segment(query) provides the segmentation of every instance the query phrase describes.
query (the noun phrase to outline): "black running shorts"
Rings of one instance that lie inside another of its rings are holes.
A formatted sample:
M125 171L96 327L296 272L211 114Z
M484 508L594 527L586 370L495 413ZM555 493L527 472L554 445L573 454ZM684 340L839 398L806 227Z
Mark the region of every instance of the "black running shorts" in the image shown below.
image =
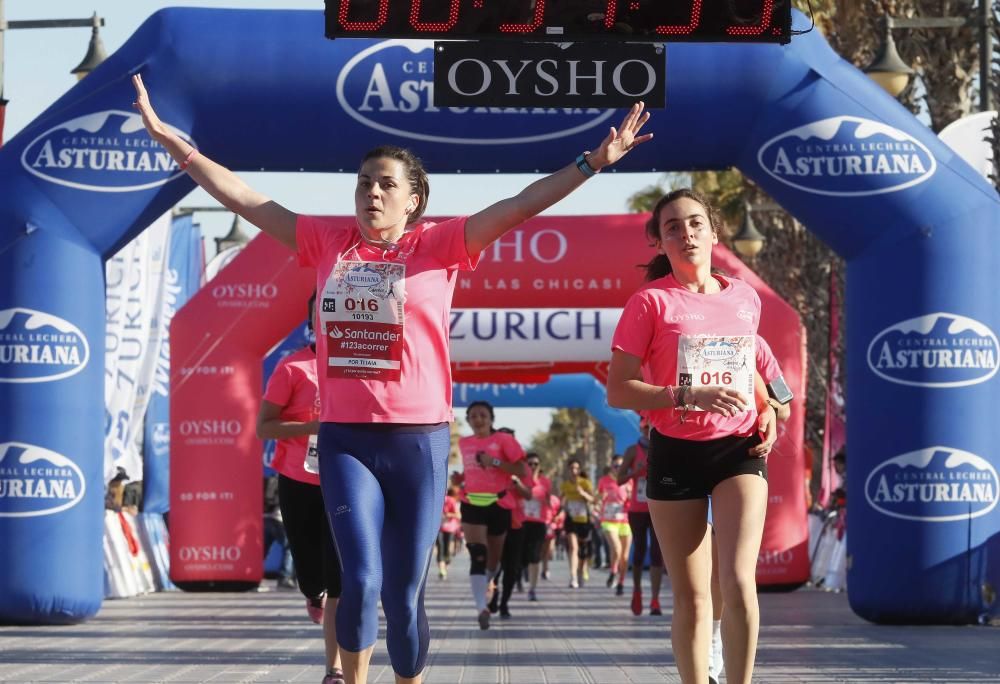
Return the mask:
M767 467L765 458L754 458L748 455L748 450L762 442L761 437L755 433L749 437L731 436L705 441L696 441L667 437L652 429L648 457L647 498L651 500L670 501L704 498L710 495L715 486L725 480L739 475L752 474L767 479Z

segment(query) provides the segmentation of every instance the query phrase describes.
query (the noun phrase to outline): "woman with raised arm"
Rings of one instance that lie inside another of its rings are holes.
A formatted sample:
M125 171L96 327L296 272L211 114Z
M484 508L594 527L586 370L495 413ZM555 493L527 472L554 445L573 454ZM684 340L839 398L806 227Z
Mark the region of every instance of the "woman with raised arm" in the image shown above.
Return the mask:
M377 147L362 158L354 194L355 226L344 227L320 218L296 214L263 195L171 132L155 114L140 76L133 76L137 108L149 133L193 179L215 199L299 254L300 264L317 268L317 359L322 407L318 449L325 504L345 573L335 622L347 684L365 683L378 630L377 607L380 596L387 621L387 647L397 682L421 682L430 637L423 602L426 574L443 507L452 408L448 328L450 308L458 271L475 268L484 249L511 229L554 204L653 135L638 133L649 118L641 102L629 109L619 128L612 128L594 151L581 153L574 162L477 213L434 224L419 221L427 206L429 185L420 161L408 150L389 146Z
M658 253L647 267L647 284L628 299L613 337L607 399L612 406L647 411L651 429L646 497L675 598L671 633L673 653L684 684L703 684L709 678L708 655L712 627L711 576L711 539L707 522L708 500L711 496L718 547L720 584L726 608L721 619L727 680L735 684L750 684L759 628L755 575L767 501L766 458L775 439L775 417L762 382L755 372L755 347L761 300L744 281L712 273L711 254L721 228L709 203L693 191L682 188L659 199L644 230Z

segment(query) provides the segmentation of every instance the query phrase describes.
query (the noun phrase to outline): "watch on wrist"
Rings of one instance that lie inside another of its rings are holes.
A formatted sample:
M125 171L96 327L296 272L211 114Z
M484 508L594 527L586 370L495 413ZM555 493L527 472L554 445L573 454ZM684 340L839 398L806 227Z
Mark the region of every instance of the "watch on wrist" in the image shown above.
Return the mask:
M501 460L497 458L493 458L491 462L494 467L498 467L500 466L502 462Z

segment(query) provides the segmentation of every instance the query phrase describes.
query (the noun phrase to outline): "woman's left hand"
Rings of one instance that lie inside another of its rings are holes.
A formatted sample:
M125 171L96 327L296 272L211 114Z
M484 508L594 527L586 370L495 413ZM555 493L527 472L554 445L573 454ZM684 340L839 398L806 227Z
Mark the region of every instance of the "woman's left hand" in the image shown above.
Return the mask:
M777 438L776 416L773 408L769 404L766 409L760 412L758 418L758 429L763 441L758 445L748 450L750 457L759 458L766 458Z
M611 127L608 135L602 142L599 148L588 155L587 160L591 167L597 170L615 163L623 157L636 146L647 141L653 137L652 133L638 135L640 129L649 119L650 113L644 110L644 103L640 101L633 105L625 116L619 128Z

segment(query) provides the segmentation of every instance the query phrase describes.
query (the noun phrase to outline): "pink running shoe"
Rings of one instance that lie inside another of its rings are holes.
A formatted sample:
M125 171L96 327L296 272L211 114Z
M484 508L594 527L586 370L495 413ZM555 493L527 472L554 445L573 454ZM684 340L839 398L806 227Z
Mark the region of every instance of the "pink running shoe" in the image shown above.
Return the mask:
M322 594L321 596L306 599L306 609L310 619L316 624L321 624L323 623L326 595Z

